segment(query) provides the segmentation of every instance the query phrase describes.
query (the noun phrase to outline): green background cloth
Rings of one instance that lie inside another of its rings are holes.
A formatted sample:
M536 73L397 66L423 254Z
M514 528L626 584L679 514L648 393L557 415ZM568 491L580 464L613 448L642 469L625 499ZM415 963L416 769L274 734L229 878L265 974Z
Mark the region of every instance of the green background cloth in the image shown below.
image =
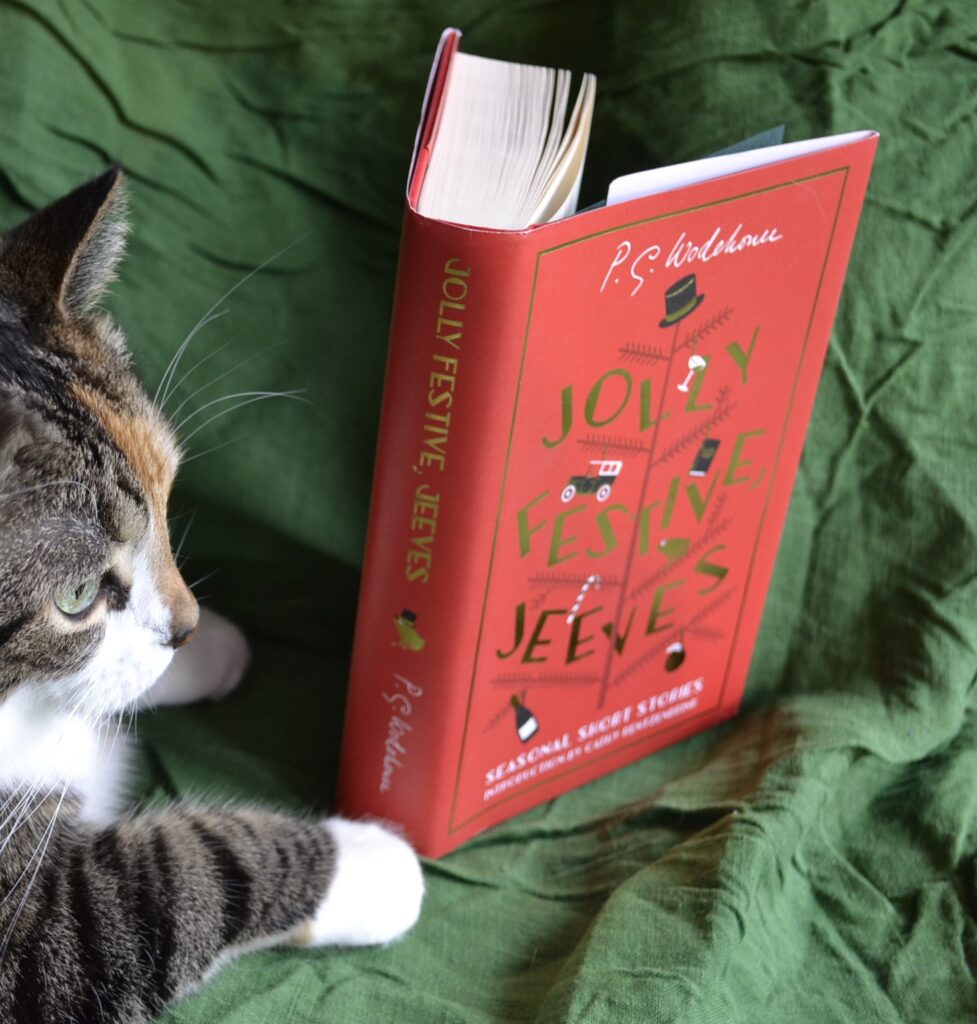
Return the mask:
M219 297L262 262L279 255L219 306L230 312L200 330L180 366L168 405L193 450L173 503L192 579L219 569L199 590L249 631L257 657L241 689L222 705L160 711L137 725L148 756L142 796L223 795L324 811L333 791L407 165L430 59L446 18L463 29L468 52L596 72L599 98L582 204L597 200L615 174L697 157L780 121L794 139L866 127L881 131L880 149L789 515L741 717L503 824L426 869L429 893L421 923L405 941L381 950L262 953L239 961L165 1018L168 1024L635 1022L871 1022L972 1020L977 1012L977 723L973 691L977 653L977 10L972 0L685 0L681 2L458 3L301 0L9 0L0 5L0 223L7 225L120 159L131 178L133 231L130 256L109 305L127 329L140 371L152 391L177 347ZM239 391L297 389L305 400L256 403L208 424L210 400Z

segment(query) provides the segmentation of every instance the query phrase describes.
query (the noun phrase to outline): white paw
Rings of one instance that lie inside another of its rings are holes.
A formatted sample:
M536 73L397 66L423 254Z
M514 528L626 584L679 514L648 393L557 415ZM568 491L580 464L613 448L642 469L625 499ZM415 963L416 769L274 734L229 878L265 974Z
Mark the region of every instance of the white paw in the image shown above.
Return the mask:
M252 657L250 646L242 630L232 622L213 612L202 608L200 627L201 636L195 638L202 643L199 651L204 676L208 684L204 695L215 701L222 700L239 686L250 664ZM193 641L187 650L192 651Z
M419 917L424 888L423 876L418 858L407 842L385 827L375 822L355 821L335 817L323 822L336 844L336 869L332 883L311 924L311 945L371 945L388 943L400 937L414 925Z
M189 644L176 652L169 666L157 682L147 692L140 706L153 706L190 703L206 698L216 701L224 698L239 686L251 659L251 650L243 633L236 625L214 612L201 607L199 629Z

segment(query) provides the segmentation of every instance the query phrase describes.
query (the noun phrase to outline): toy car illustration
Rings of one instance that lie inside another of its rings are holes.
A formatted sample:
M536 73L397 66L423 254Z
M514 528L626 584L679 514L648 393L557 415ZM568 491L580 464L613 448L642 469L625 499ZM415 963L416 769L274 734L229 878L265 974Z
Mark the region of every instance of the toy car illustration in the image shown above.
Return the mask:
M605 502L611 493L612 486L623 468L623 462L618 460L590 460L590 468L587 475L571 477L569 482L561 493L561 500L565 503L571 501L578 492L582 494L595 494L597 502Z

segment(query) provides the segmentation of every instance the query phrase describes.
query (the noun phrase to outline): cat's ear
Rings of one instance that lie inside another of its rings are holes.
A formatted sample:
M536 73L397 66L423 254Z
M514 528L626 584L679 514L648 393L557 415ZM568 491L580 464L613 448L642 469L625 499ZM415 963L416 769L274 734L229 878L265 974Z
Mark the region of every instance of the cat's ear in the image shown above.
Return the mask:
M51 306L68 318L83 317L93 309L114 277L117 266L123 254L128 226L125 183L121 169L116 166L43 209L0 238L0 276L19 298L33 305Z

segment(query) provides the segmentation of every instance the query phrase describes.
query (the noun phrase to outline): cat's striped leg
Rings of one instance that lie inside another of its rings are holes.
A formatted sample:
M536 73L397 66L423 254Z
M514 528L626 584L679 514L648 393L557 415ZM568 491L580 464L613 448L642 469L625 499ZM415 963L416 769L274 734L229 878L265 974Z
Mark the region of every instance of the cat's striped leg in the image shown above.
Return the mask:
M178 807L121 821L103 830L73 835L57 844L57 856L46 860L33 891L32 905L17 924L3 972L11 971L11 1021L99 1020L109 1024L133 1024L154 1018L166 1004L192 991L236 955L273 945L369 944L390 942L412 927L419 913L424 884L417 858L405 842L377 824L332 819L317 823L252 809L214 810Z

